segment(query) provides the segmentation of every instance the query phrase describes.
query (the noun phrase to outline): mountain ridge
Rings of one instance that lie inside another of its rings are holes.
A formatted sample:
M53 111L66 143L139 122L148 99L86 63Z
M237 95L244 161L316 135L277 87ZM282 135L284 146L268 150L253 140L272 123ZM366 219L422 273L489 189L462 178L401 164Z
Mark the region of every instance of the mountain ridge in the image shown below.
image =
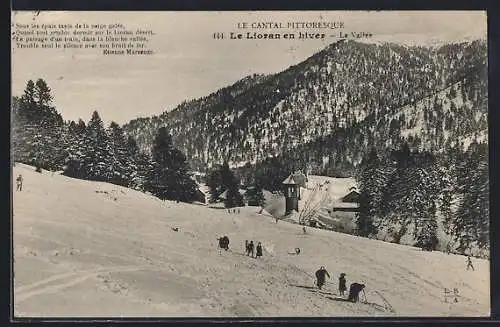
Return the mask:
M247 76L236 83L204 97L182 103L173 110L154 117L134 120L124 126L125 132L136 139L140 148L146 152L149 147L152 133L158 126L165 126L172 132L174 144L185 152L194 169L203 170L215 162L229 161L231 166L240 166L247 162L254 163L334 133L344 127L349 128L373 114L380 116L391 114L404 106L435 95L452 85L467 79L474 79L468 86L476 89L477 97L485 98L486 86L482 74L486 73L486 45L481 41L466 42L444 45L437 48L414 47L391 44L373 45L350 41L339 41L330 45L301 62L275 74ZM479 110L486 112L484 103ZM467 108L469 112L479 108Z

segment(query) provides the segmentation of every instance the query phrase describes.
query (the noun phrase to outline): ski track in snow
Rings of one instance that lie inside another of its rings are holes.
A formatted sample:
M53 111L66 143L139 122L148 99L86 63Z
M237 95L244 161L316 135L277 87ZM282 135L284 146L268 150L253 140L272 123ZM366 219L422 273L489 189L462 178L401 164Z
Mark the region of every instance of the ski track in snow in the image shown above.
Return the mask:
M414 248L310 228L305 235L299 226L257 214L258 208L241 207L241 214L230 214L225 210L160 200L135 191L104 183L83 181L46 173L38 174L29 166L17 164L12 176L22 173L25 179L23 191L14 194L14 305L16 314L50 316L94 315L103 316L224 316L235 317L284 316L412 316L489 315L489 262L477 259L475 273L465 271L465 257L422 252ZM347 272L348 283L357 281L366 283L366 303L350 303L338 295L337 279L340 272ZM246 257L243 247L245 239L263 242L264 256L258 259ZM443 287L460 286L464 303L444 304L442 300ZM314 271L324 264L331 275L321 291L315 287ZM216 239L224 234L230 237L230 251L219 251ZM297 245L302 250L300 255L291 254ZM85 299L75 304L70 298ZM109 201L108 194L113 194L116 200Z
M34 296L42 294L51 293L70 287L82 282L87 279L94 277L102 273L123 272L130 271L151 270L151 267L136 267L124 266L126 267L121 267L97 269L62 274L53 276L35 283L17 288L15 296L15 300L20 302L28 299ZM45 284L49 284L56 281L60 282L55 285L50 285L39 288L37 287ZM61 282L59 281L69 278L69 281Z

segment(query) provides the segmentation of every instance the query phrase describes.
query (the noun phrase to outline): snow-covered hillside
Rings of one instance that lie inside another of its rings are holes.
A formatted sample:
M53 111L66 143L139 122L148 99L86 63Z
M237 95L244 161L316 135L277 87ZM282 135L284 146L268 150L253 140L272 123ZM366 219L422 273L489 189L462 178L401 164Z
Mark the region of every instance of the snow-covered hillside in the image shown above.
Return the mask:
M33 167L17 164L12 175L22 174L24 178L23 190L13 193L14 277L14 309L17 316L247 316L485 316L490 314L489 261L472 259L476 270L466 270L466 257L435 252L425 252L415 248L309 228L305 235L300 226L281 221L277 223L267 215L259 215L256 207L243 207L238 215L204 206L162 201L142 193L110 184L72 179L45 171L36 174ZM344 302L337 292L337 277L345 271L348 282L365 282L367 303ZM254 259L244 255L243 246L246 239L263 242L264 258ZM314 290L313 273L324 264L332 277L323 291ZM230 238L230 251L219 254L216 238L224 235ZM444 301L445 288L459 290L458 302ZM297 246L302 250L299 255L291 254Z

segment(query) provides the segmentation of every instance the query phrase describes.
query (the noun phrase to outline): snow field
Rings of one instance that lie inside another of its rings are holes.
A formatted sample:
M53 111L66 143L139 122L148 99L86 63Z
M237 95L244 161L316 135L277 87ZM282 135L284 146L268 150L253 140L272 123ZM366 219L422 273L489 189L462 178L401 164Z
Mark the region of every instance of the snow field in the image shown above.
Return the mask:
M229 213L225 210L161 200L133 190L105 183L78 180L47 172L36 173L33 167L17 164L13 171L13 180L20 172L24 178L23 192L13 192L14 292L14 309L17 316L92 316L96 317L143 316L240 317L269 316L489 316L489 261L473 259L476 271L465 270L465 257L435 252L427 252L411 247L310 228L304 236L301 226L281 221L277 223L269 215L258 214L259 208L243 207L240 214ZM337 279L341 272L346 272L347 282L364 282L367 286L366 293L368 304L343 302L337 293ZM325 289L319 292L313 288L313 274L323 264L331 275ZM264 257L256 260L243 254L245 239L263 243ZM444 303L444 288L459 288L461 298L457 303ZM218 253L217 238L223 235L230 237L230 251ZM301 249L301 255L291 255L297 246Z

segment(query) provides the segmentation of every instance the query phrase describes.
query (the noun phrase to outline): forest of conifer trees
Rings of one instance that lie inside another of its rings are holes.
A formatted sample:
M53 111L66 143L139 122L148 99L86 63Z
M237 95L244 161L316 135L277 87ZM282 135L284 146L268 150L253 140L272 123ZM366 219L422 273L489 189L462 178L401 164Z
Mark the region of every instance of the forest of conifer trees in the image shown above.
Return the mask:
M280 192L282 181L293 171L310 169L312 163L317 162L319 154L329 158L329 164L319 170L313 166L313 172L328 175L333 173L327 169L336 168L336 175L355 176L360 192L360 211L357 216L357 236L380 238L397 243L408 234L416 241L414 245L427 250L444 249L467 253L473 248L487 250L489 246L489 184L488 147L486 142L477 142L474 138L469 146L448 143L443 151L419 150L418 144L401 140L392 149L373 143L358 165L348 164L343 156L349 152L344 141L364 141L357 136L362 127L357 124L346 129L340 129L328 136L314 141L315 146L305 145L232 170L227 161L206 170L206 183L210 191L209 203L223 201L228 208L244 205L244 199L250 205L262 206L264 202L263 189ZM80 179L108 182L149 193L159 198L187 202L197 201L197 184L193 178L187 157L174 144L174 136L164 127L158 127L150 151L141 151L134 138L126 134L121 126L113 121L106 127L97 111L93 112L89 121L65 121L52 104L53 98L50 88L42 78L35 82L28 80L23 96L12 98L12 162L20 162L35 166L37 170L58 171L67 176ZM441 229L451 240L446 244L439 244L437 233ZM424 114L430 117L433 113L425 108ZM397 125L391 121L389 132ZM241 188L247 189L243 196L240 192Z
M24 93L21 97L14 97L12 103L12 162L20 162L35 166L39 170L61 171L66 176L81 179L107 182L148 192L160 198L188 202L194 201L197 187L195 182L191 177L185 155L173 146L171 136L165 128L159 129L151 150L152 155L141 153L134 139L125 135L121 127L113 121L107 128L96 110L86 124L81 118L78 122L63 120L61 116L51 104L53 99L50 88L42 78L35 82L28 80Z
M382 229L388 234L392 242L399 243L403 236L410 232L416 241L415 246L428 250L438 249L438 223L440 222L444 231L452 240L446 245L441 244L439 248L462 253L470 253L472 247L489 250L489 197L488 148L486 144L472 143L466 153L458 150L452 152L449 157L438 156L426 151L411 151L407 144L393 152L378 154L374 148L365 156L356 176L360 192L360 211L357 218L358 234L365 237L376 236Z

